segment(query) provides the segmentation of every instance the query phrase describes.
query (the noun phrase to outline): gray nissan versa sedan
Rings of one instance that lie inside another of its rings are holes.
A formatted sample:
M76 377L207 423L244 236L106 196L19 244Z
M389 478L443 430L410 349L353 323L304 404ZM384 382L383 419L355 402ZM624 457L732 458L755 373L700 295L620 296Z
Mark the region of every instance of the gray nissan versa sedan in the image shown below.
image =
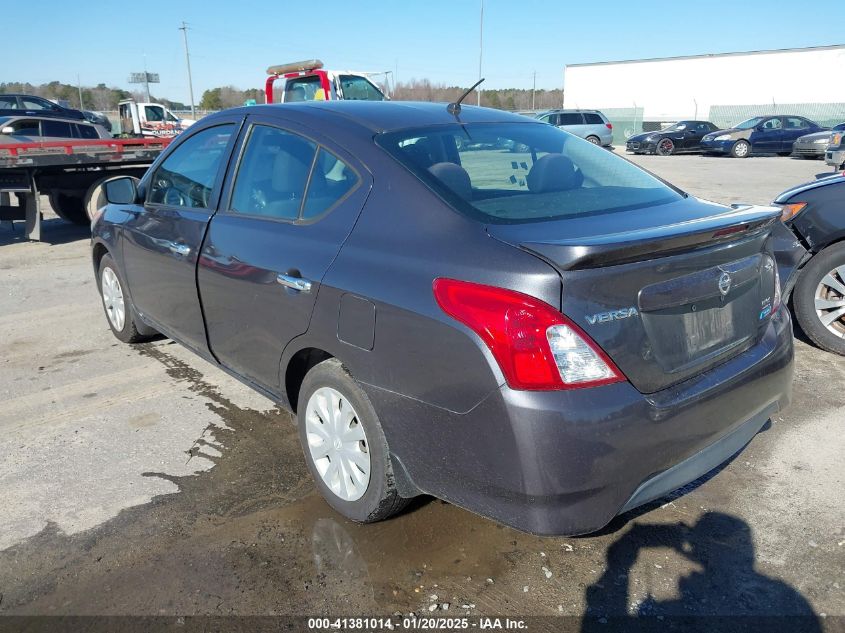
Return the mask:
M356 521L377 521L398 512L414 495L430 494L522 530L546 535L594 532L619 514L659 497L713 469L739 451L789 399L793 360L790 315L781 305L770 232L781 211L754 207L728 208L693 198L601 148L542 122L495 110L425 103L336 101L232 109L203 119L173 142L138 183L126 178L109 182L106 205L93 224L93 261L108 321L117 338L131 344L159 332L179 342L296 413L305 459L323 496L339 512Z

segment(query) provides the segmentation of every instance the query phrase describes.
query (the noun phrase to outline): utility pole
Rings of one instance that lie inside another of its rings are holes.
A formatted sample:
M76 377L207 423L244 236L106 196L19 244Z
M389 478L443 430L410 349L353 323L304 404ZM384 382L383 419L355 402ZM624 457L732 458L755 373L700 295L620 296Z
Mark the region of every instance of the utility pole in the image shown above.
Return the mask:
M77 74L77 81L79 98L80 106L80 110L84 109L82 93L80 78L79 74Z
M188 29L186 23L182 20L182 26L178 28L183 32L186 59L189 87L191 110L192 118L195 118L195 111L194 98L192 84L192 79L188 44L187 33Z
M533 77L532 98L532 110L536 110L535 100L536 88L536 69L533 73Z
M479 28L480 26L479 47L479 60L478 79L482 80L482 65L483 43L483 22L484 4L484 0L481 0L480 15L480 21ZM480 106L481 96L481 90L477 88L477 105Z

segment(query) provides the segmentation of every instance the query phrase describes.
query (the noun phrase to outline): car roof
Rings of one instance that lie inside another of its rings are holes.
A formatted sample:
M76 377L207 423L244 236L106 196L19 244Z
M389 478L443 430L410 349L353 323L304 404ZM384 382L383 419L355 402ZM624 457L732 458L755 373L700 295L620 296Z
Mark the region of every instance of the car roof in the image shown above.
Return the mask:
M17 119L21 119L32 120L32 119L49 121L52 122L65 122L92 126L96 125L86 120L67 117L31 114L0 114L0 117L7 121ZM12 111L0 108L0 112L10 112Z
M460 111L456 116L447 112L447 103L411 102L337 100L322 102L303 102L249 106L223 111L229 114L302 114L320 117L337 122L340 118L373 132L386 132L415 127L423 127L461 123L538 123L534 118L499 110L468 105L462 105Z

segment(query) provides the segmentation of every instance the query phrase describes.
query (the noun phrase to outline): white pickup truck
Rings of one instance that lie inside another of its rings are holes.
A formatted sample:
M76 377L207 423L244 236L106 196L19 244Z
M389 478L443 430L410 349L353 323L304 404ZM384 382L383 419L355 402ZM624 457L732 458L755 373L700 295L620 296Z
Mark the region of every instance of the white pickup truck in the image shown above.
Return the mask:
M136 102L132 100L119 101L118 108L120 123L120 131L122 135L153 137L172 137L179 134L195 122L189 119L182 119L173 114L170 110L161 104L145 102Z

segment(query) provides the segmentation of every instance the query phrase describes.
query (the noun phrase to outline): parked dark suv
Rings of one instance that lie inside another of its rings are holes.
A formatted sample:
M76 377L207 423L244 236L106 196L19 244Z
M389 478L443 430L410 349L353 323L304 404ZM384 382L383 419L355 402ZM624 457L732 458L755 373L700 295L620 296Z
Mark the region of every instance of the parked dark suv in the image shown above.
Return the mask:
M789 399L793 352L789 313L780 304L778 276L769 242L780 212L769 208L728 208L692 198L605 150L547 124L497 110L426 103L336 101L234 109L204 118L173 142L139 183L116 179L106 188L111 202L93 225L93 262L108 321L118 339L135 343L160 331L296 413L304 455L320 491L335 509L358 522L384 519L420 493L431 494L523 530L553 535L595 531L617 514L638 506L701 476L741 449Z

